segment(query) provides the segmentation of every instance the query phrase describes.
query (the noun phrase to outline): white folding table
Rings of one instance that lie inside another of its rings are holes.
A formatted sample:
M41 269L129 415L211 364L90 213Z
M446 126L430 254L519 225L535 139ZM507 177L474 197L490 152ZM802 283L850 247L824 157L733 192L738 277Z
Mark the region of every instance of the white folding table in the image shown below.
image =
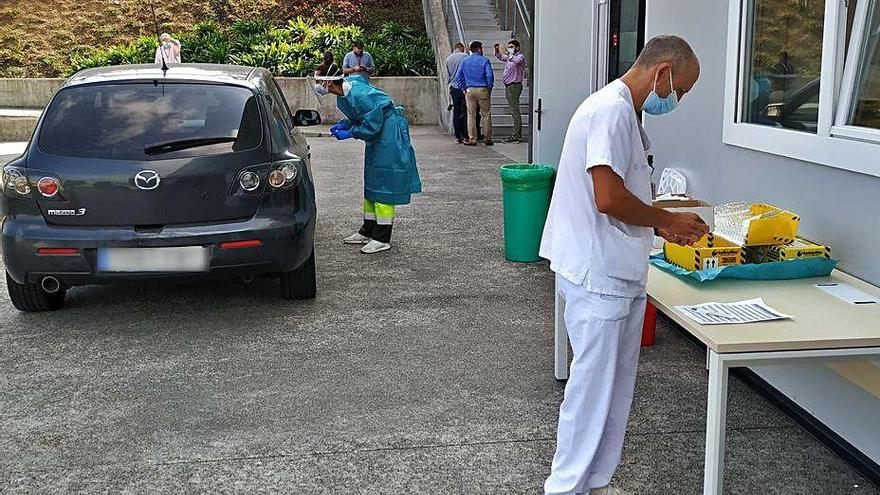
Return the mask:
M781 281L718 280L708 283L685 280L651 266L648 281L648 301L707 346L707 365L709 373L704 484L704 495L718 495L722 494L726 420L728 373L731 367L762 366L809 361L835 361L857 359L877 359L880 355L880 304L853 305L840 300L813 286L817 283L837 282L849 284L876 297L880 297L880 289L837 270L830 277ZM715 302L734 302L762 296L768 305L786 314L793 315L795 319L751 324L706 326L698 324L675 310L675 306ZM558 380L568 377L568 340L563 318L564 304L557 292L555 335L555 374Z

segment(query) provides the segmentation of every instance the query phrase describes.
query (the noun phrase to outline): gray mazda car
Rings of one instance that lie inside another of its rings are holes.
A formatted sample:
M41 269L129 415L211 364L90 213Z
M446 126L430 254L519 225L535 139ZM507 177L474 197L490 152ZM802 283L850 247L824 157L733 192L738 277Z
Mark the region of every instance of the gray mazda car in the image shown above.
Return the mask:
M277 276L284 299L308 299L316 296L314 240L316 209L308 146L298 127L320 123L318 112L303 109L292 114L278 86L268 71L258 68L220 65L182 64L164 71L157 65L136 65L84 70L71 77L55 94L39 121L25 153L5 166L0 177L2 224L2 247L9 295L14 306L23 311L41 311L61 308L68 287L87 284L123 282L134 279Z

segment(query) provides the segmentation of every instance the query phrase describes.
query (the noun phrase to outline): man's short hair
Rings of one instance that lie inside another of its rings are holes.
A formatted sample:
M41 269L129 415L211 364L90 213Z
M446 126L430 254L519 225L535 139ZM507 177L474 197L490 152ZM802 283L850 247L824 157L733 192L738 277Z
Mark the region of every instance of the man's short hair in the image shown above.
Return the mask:
M352 44L353 48L362 49L365 47L361 41L354 41Z
M667 61L671 62L674 69L681 69L691 63L697 61L696 56L691 47L683 38L673 35L659 35L650 39L646 44L635 62L635 65L647 69L659 63Z
M520 42L517 40L513 39L509 41L508 44L513 44L516 49L520 49L521 47Z
M455 49L459 49L463 51L465 49L465 45L462 43L461 42L457 42L455 45Z
M475 40L470 43L470 47L469 47L471 52L476 52L480 50L483 46L482 42L478 41Z

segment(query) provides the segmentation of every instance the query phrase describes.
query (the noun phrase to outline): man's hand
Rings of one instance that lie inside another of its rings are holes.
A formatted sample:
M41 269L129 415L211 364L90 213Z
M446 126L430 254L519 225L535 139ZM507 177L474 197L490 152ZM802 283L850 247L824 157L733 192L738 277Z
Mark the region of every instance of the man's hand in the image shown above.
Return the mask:
M709 232L709 227L699 216L693 213L671 213L667 222L663 227L658 227L658 233L665 239L676 244L691 246L698 241Z
M655 233L667 241L674 244L681 245L687 245L687 240L682 238L667 231L663 229L658 228Z
M596 206L599 212L613 217L626 224L638 226L656 228L663 237L678 244L691 245L699 240L708 232L709 228L698 215L691 213L676 213L647 205L627 190L623 179L613 171L611 167L602 165L591 168L589 172L593 182Z

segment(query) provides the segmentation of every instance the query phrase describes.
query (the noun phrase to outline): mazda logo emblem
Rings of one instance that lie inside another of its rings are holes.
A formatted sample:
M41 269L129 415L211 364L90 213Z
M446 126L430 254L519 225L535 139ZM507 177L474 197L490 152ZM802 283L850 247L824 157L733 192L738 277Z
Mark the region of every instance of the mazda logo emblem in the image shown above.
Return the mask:
M143 170L135 175L135 179L134 179L136 187L142 190L151 190L156 189L159 185L161 180L158 172L151 170Z

